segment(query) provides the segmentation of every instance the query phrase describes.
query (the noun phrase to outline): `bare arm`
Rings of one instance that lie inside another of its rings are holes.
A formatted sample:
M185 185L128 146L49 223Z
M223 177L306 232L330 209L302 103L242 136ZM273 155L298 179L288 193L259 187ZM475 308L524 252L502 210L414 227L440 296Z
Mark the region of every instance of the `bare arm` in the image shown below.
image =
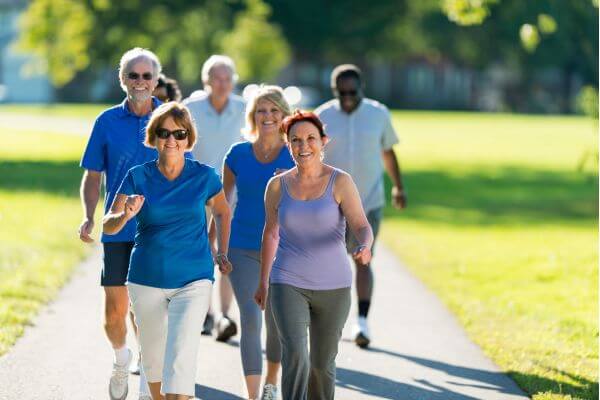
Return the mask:
M235 187L236 179L235 175L225 163L223 166L223 190L228 203L231 205L233 199L233 195Z
M225 163L223 166L223 192L231 210L231 204L233 200L233 196L235 188L235 176ZM214 244L217 236L215 224L215 219L213 218L210 223L209 228L209 242L211 247L211 251L216 255L218 251L215 247L217 247ZM231 214L231 218L233 217Z
M114 200L110 210L103 218L103 231L105 234L112 235L119 233L129 220L133 218L139 211L143 205L144 201L144 196L140 195L134 195L128 196L124 194L117 194Z
M92 243L93 239L90 236L93 230L94 224L94 214L100 195L100 189L102 176L101 172L89 170L86 170L83 175L80 188L80 195L84 216L83 220L79 228L79 236L82 241L88 243Z
M392 193L392 204L395 208L400 209L406 208L407 204L407 199L403 184L399 163L393 149L389 149L387 150L383 150L382 155L385 169L393 182Z
M223 190L221 190L206 203L211 208L212 212L211 230L213 230L213 225L216 231L212 234L216 234L217 248L215 259L222 273L227 274L231 271L232 267L230 262L227 260L227 256L229 243L231 222L231 211Z
M359 260L362 265L367 265L371 257L371 249L373 242L373 233L364 211L357 188L352 179L347 173L339 173L334 184L334 198L338 201L352 233L353 233L359 244L353 252L353 258Z
M280 181L281 177L277 177L271 179L267 187L265 197L265 210L266 216L262 239L261 252L261 264L259 284L255 294L255 300L262 310L265 309L268 296L269 279L279 240L278 208L281 195L281 185Z

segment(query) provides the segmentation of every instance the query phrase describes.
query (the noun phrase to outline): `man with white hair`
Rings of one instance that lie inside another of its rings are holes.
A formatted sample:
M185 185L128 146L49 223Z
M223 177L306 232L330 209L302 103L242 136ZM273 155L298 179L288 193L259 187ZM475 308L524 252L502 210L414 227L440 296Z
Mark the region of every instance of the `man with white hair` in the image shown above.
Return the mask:
M157 155L156 150L144 146L145 129L152 112L160 103L152 94L156 86L161 69L161 65L156 55L151 51L140 48L135 48L125 52L120 61L119 70L120 84L127 97L119 104L104 111L96 119L80 164L85 170L82 179L80 193L84 213L84 217L79 229L79 236L82 241L88 243L94 242L91 236L94 226L94 215L100 194L101 184L104 175L105 191L104 207L106 213L110 208L116 192L128 170L134 166L156 159ZM105 294L105 304L104 327L106 335L114 350L113 368L109 384L109 395L111 400L121 400L127 397L129 368L134 354L126 345L126 319L129 308L129 299L126 284L130 255L134 244L135 222L132 218L118 235L102 235L101 239L104 251L101 281ZM142 392L146 385L141 383Z
M203 65L202 70L202 79L205 95L194 95L184 101L191 113L195 121L197 132L197 142L193 150L195 159L214 168L218 171L222 170L223 159L232 144L242 140L241 131L244 125L245 104L242 98L232 93L237 77L235 65L230 57L222 55L211 55ZM237 327L234 321L229 318L228 314L232 300L232 288L228 277L220 274L219 287L221 315L217 324L217 340L225 342L237 333ZM214 321L213 313L209 310L204 326L203 334L211 335Z

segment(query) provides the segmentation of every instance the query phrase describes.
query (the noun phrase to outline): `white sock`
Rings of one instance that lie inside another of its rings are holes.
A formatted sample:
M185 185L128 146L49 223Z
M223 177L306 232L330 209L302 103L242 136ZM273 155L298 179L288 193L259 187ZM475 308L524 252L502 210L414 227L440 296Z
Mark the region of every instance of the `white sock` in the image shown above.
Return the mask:
M139 394L142 395L150 395L150 392L146 377L143 368L144 367L140 365L140 379Z
M124 347L118 349L114 349L114 363L120 366L123 366L127 364L129 360L129 350L126 346L122 346Z

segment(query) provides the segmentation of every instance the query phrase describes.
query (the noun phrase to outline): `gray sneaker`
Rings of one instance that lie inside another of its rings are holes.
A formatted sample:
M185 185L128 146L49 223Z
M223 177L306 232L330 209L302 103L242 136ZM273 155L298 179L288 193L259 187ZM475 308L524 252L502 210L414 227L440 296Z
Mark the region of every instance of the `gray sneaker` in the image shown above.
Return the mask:
M121 366L113 362L113 368L110 380L109 387L109 396L111 400L125 400L127 396L128 392L128 387L129 367L133 358L133 352L128 348L129 355L127 363L125 365Z
M261 400L276 400L277 398L277 386L268 383L263 386L263 390L261 398Z

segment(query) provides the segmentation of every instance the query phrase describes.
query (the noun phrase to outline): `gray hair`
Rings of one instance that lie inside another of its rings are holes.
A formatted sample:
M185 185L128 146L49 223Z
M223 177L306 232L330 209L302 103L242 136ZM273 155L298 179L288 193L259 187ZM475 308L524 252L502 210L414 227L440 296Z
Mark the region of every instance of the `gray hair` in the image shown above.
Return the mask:
M225 55L211 55L204 63L202 67L201 76L203 84L207 84L209 80L211 72L218 67L226 67L229 71L231 75L233 82L237 82L238 78L234 61L229 57Z
M119 67L119 75L120 85L124 92L126 91L126 87L124 83L126 74L129 72L131 65L138 61L143 59L150 62L153 67L153 76L157 79L162 69L160 62L156 54L149 50L138 47L131 49L124 53L120 60Z

